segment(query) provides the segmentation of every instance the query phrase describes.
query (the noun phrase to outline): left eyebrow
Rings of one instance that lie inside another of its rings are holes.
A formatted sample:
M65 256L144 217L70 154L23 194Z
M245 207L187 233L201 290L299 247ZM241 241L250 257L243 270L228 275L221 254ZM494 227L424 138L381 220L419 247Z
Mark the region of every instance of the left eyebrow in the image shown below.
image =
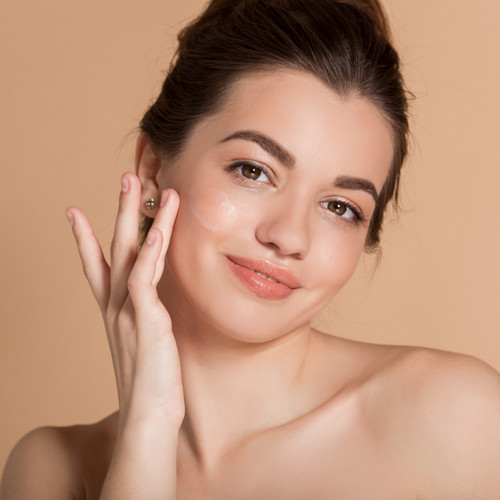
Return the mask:
M373 183L365 179L356 177L346 176L340 176L335 179L333 186L339 188L353 190L360 190L364 191L368 193L372 196L374 200L376 205L378 204L379 196Z

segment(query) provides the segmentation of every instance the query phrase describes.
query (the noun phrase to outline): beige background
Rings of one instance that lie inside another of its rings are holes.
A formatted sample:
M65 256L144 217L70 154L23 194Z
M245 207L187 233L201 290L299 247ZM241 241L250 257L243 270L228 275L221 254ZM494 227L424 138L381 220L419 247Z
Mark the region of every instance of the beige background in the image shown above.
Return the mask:
M0 130L2 174L0 188L2 230L0 291L1 317L0 346L0 469L14 443L29 430L45 424L63 425L94 422L117 408L113 375L100 315L85 281L64 209L73 203L87 211L105 248L109 249L121 173L132 168L134 136L129 136L150 100L158 93L163 69L167 67L178 30L204 3L199 0L170 1L34 0L3 0L0 22ZM405 60L408 85L417 98L413 106L413 154L405 169L403 195L404 211L398 222L388 225L383 238L384 255L374 275L372 258L364 258L353 280L319 321L323 328L342 336L372 342L420 345L472 354L500 369L500 231L498 193L500 181L500 95L500 1L490 0L386 0L397 43Z

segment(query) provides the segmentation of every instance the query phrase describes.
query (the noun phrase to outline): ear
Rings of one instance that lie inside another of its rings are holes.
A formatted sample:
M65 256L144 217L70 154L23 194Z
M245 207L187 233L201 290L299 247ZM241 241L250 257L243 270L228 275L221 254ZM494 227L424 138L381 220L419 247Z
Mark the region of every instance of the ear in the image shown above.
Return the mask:
M150 145L145 135L141 133L137 140L135 164L136 172L140 180L142 189L141 192L141 210L143 214L154 219L156 215L160 201L160 191L158 182L158 178L161 166L161 161L152 150ZM151 209L146 209L146 201L152 198L155 202L155 207Z

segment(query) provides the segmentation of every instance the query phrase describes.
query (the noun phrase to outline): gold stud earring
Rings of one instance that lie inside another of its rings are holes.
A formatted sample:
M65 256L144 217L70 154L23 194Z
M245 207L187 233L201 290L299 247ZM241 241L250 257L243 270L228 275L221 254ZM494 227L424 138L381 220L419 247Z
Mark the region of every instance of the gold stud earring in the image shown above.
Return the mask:
M145 201L145 208L149 210L154 208L155 206L155 200L152 198L151 198Z

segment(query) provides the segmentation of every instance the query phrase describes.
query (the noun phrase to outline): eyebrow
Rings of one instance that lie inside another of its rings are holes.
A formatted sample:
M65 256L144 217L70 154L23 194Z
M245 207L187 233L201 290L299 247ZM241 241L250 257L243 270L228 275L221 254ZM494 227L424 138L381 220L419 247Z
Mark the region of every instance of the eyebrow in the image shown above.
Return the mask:
M222 143L235 139L241 139L250 141L256 143L265 151L275 158L288 169L293 169L296 164L295 158L289 151L274 140L264 134L253 131L238 131L228 136L219 142ZM352 190L361 190L370 194L373 198L376 204L378 204L379 196L373 183L365 179L351 176L340 176L335 179L333 185L338 188Z
M269 137L263 134L252 131L238 131L221 140L220 143L223 143L233 139L241 139L251 141L257 144L265 151L279 161L282 165L291 170L295 167L296 161L294 156L285 148Z
M372 196L374 200L376 205L378 204L379 196L373 183L365 179L360 178L356 177L346 176L340 176L335 179L333 186L339 188L353 190L360 190L364 191L368 193Z

